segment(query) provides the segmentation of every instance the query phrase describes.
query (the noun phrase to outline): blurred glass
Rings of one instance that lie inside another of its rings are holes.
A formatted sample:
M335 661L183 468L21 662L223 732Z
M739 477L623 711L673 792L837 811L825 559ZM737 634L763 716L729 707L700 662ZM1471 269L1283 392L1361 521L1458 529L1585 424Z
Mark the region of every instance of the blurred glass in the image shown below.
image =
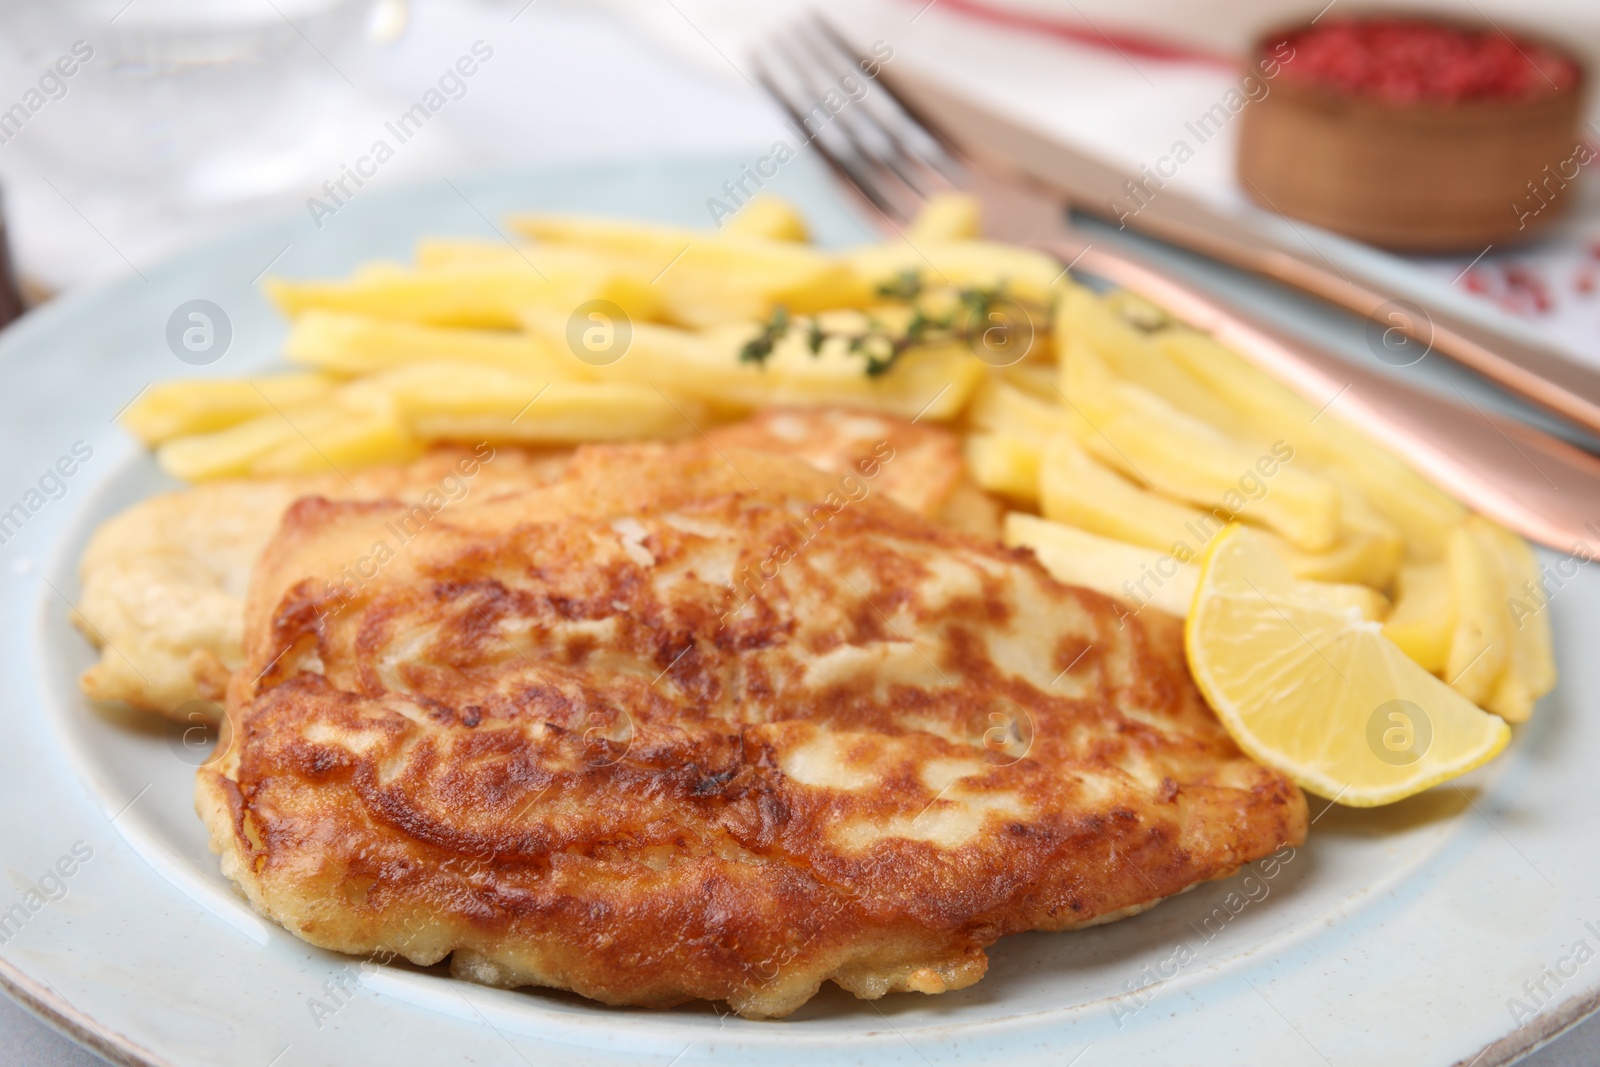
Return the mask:
M0 47L5 49L7 98L0 96L0 151L25 154L48 179L74 187L103 191L109 182L128 200L200 207L238 202L272 194L312 175L345 144L362 99L355 82L361 53L398 35L405 22L405 0L5 0L0 6Z

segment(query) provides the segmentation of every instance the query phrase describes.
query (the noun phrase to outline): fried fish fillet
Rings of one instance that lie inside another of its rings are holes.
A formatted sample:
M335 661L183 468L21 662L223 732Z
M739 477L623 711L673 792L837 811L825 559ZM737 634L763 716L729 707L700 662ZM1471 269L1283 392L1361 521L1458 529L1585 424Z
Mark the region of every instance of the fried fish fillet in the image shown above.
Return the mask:
M256 568L247 601L244 669L235 673L226 700L234 742L198 774L197 803L225 871L258 910L314 944L345 952L392 954L490 985L561 987L610 1004L663 1006L697 998L724 1001L749 1018L792 1013L828 979L861 997L964 988L986 972L985 946L1014 931L1071 929L1122 917L1305 837L1306 803L1293 783L1240 754L1187 676L1178 621L1150 610L1125 620L1109 598L1054 582L1029 553L953 532L875 494L841 496L838 479L790 458L700 443L580 448L559 482L449 510L403 543L392 535L400 505L307 498L292 506ZM338 581L352 559L383 557L372 579L354 590Z
M431 510L453 506L468 495L526 487L558 476L567 454L481 446L477 449L440 448L405 466L373 468L352 474L213 482L171 492L142 501L104 523L93 536L80 561L82 593L73 616L74 625L100 650L100 660L81 675L80 688L92 699L123 702L172 717L193 700L220 700L232 671L243 661L242 634L243 601L250 571L289 505L302 496L403 500Z
M221 700L232 671L241 663L243 597L253 565L291 502L314 494L333 499L400 499L449 507L470 492L479 496L539 484L559 475L567 450L534 451L503 446L498 449L439 448L408 465L374 468L351 474L211 482L144 500L102 525L79 561L83 592L73 622L100 651L100 660L81 675L80 688L93 699L124 702L152 712L185 719L182 709L205 711L190 702ZM883 468L874 488L909 507L967 529L999 539L1000 507L963 477L958 441L948 430L865 413L813 409L769 412L709 432L720 447L739 446L796 454L822 469L859 475L860 462Z
M936 517L962 474L963 464L958 438L941 427L915 424L878 414L833 408L770 409L743 421L710 430L707 436L717 447L750 449L795 457L823 471L860 476L872 469L874 489L919 514Z
M745 420L708 431L707 438L719 448L744 448L796 457L821 470L854 477L872 469L875 491L908 508L958 530L1000 540L1004 507L967 477L959 440L950 430L873 413L846 409L798 408L765 410Z

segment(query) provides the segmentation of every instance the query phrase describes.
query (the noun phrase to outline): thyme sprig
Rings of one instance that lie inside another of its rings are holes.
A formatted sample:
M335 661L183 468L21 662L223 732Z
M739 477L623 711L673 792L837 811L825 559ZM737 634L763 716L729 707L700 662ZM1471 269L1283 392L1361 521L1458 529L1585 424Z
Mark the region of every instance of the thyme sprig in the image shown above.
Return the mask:
M876 288L877 297L910 306L911 314L899 331L868 313L863 331L827 330L815 316L809 319L804 342L812 356L818 356L829 339L842 339L848 352L866 356L865 374L874 378L886 374L907 352L920 347L953 342L974 343L988 327L990 312L1000 305L1018 306L1032 319L1036 310L1044 323L1049 321L1049 309L1008 297L1004 281L993 287L957 287L940 309L929 308L928 291L918 270L908 270ZM740 349L740 362L754 362L764 366L777 346L797 324L786 307L779 304L757 334Z

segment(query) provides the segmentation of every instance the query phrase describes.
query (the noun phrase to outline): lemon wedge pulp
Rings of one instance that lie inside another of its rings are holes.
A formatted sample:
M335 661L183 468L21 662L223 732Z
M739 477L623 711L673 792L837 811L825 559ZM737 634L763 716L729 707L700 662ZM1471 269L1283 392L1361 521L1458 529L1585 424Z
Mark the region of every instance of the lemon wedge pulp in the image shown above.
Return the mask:
M1414 662L1355 609L1323 596L1315 583L1295 580L1264 538L1235 525L1214 538L1202 562L1202 572L1184 634L1188 661L1199 688L1237 743L1250 757L1289 776L1305 790L1353 806L1374 806L1394 802L1469 771L1497 755L1509 741L1510 729L1500 718L1484 712Z

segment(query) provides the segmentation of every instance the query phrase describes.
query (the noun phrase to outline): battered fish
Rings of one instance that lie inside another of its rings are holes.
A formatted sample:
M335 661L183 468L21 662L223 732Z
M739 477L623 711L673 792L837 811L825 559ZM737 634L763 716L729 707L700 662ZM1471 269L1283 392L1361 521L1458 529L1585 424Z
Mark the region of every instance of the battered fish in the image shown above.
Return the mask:
M438 449L409 465L374 468L350 475L211 482L144 500L102 525L80 560L82 593L73 623L100 651L100 660L80 677L80 688L93 699L125 702L142 709L182 719L209 708L191 702L221 700L231 673L241 664L243 599L251 568L291 502L309 494L336 499L398 499L450 507L470 493L481 496L543 483L560 474L567 451L535 451L503 446L497 450ZM957 439L946 429L865 413L813 409L769 412L709 432L719 447L741 446L795 454L822 469L847 475L865 460L883 468L873 488L912 509L965 529L999 539L1001 514L998 504L964 478Z
M961 989L985 974L985 946L1014 931L1070 929L1121 917L1305 837L1306 803L1292 782L1242 756L1200 698L1184 667L1179 621L1150 610L1122 622L1111 599L1054 582L1028 552L965 536L793 459L701 443L580 448L560 482L451 509L387 553L399 504L302 499L291 507L256 568L246 605L245 664L229 685L233 745L199 772L196 801L226 872L257 909L313 944L350 953L389 953L494 986L557 986L610 1004L662 1006L697 998L725 1001L748 1018L787 1015L830 980L861 997ZM341 583L352 560L384 556L368 582Z
M958 438L946 428L911 422L875 413L831 408L770 409L746 420L711 430L707 436L715 446L747 448L796 457L821 470L841 474L855 474L869 465L877 471L874 490L911 510L968 533L999 540L1002 535L1003 508L998 500L986 493L967 476Z
M182 718L178 711L194 701L221 700L231 673L242 663L243 600L251 569L291 502L303 496L404 500L431 510L450 507L469 496L534 485L558 476L567 455L482 446L475 450L442 447L405 466L371 468L356 474L214 482L171 492L142 501L104 523L94 534L80 561L81 595L72 621L100 651L100 660L81 675L80 688L92 699L124 702L145 710Z

